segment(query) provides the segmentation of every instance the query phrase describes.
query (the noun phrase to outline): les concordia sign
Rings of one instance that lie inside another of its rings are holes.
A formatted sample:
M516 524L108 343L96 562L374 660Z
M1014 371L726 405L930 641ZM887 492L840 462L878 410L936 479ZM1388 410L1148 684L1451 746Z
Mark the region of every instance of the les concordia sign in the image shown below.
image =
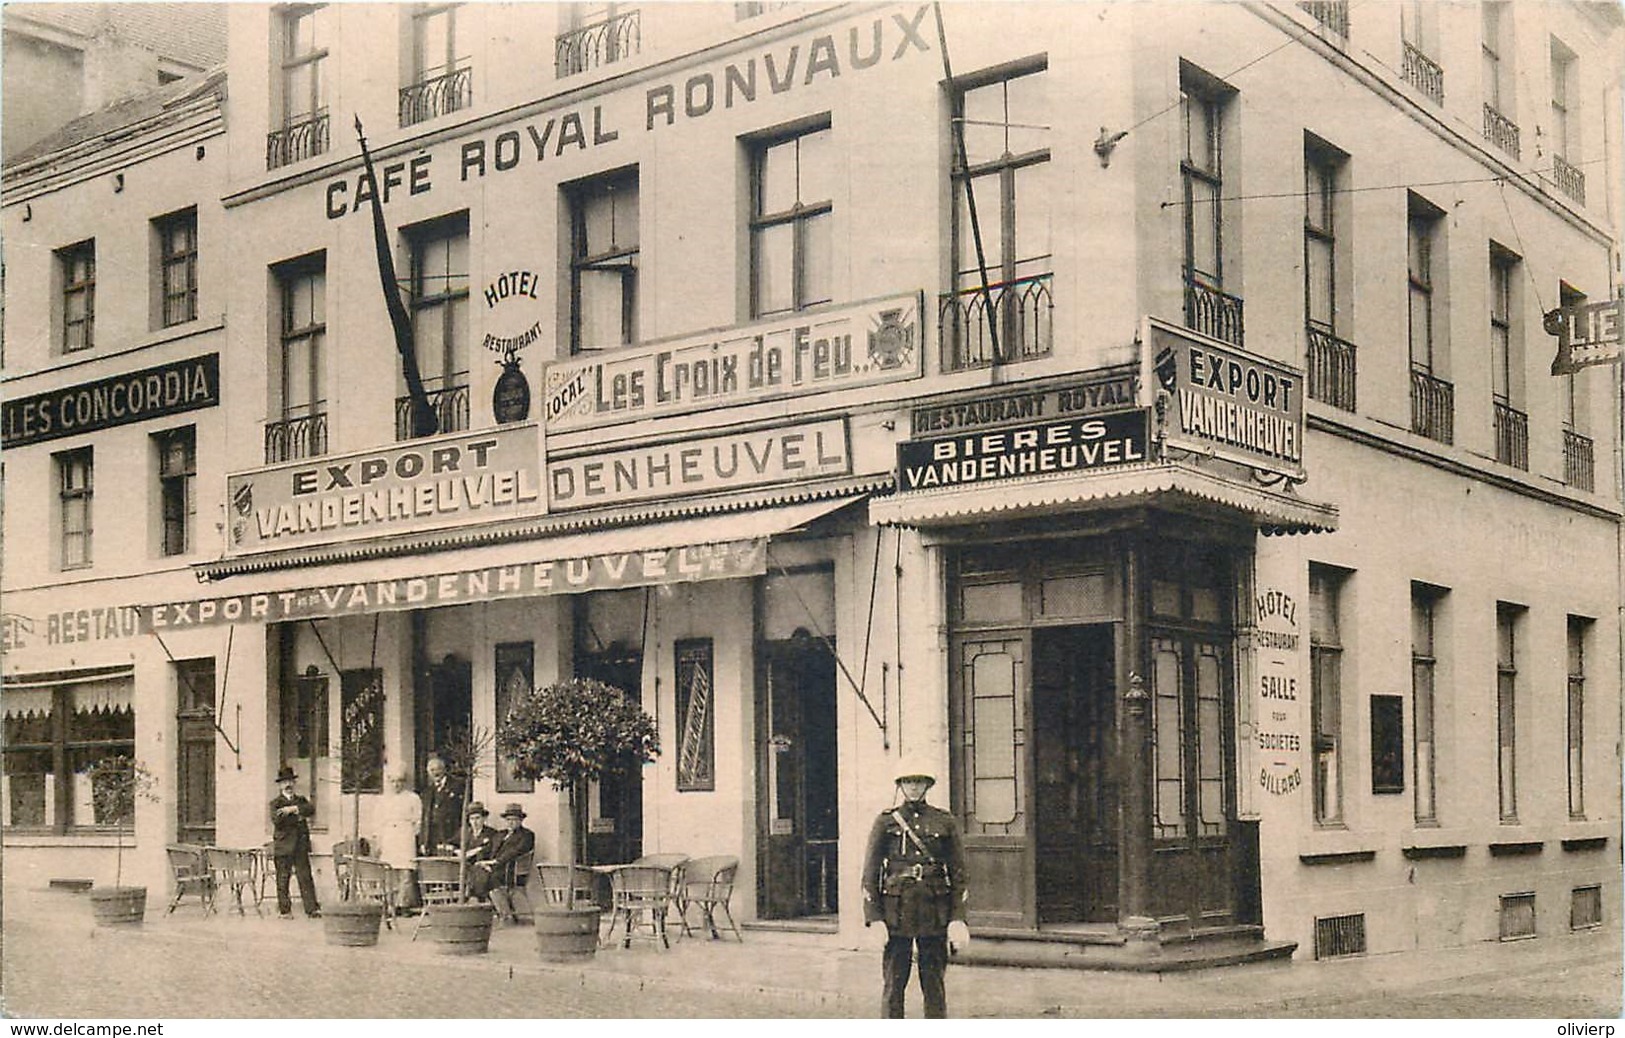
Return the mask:
M541 451L538 425L530 423L474 433L419 441L394 448L298 462L228 476L230 524L229 552L239 553L360 538L483 521L539 515L546 511L541 479Z
M11 448L216 406L220 400L218 355L213 353L5 402L0 417L3 428L0 447Z
M1303 479L1303 375L1298 370L1204 338L1199 340L1154 319L1148 319L1141 335L1158 387L1172 398L1163 440L1167 446L1219 457L1248 467L1294 479Z
M548 433L600 427L644 418L915 378L921 374L921 303L918 293L866 302L847 308L676 339L648 347L614 351L599 357L550 364L544 378L544 419Z

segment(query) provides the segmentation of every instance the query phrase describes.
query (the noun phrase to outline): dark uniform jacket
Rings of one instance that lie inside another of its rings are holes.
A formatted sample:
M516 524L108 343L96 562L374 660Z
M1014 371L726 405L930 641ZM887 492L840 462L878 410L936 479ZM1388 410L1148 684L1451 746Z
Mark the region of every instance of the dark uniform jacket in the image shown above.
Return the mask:
M464 851L475 851L466 859L471 863L491 859L495 848L502 835L502 831L488 825L482 825L478 831L474 830L470 827L465 827L461 834L462 841L460 845Z
M515 886L515 862L521 856L534 850L535 834L522 825L512 830L501 830L488 859L491 863L491 882L493 886Z
M908 837L890 809L879 814L869 836L862 879L866 923L883 919L893 936L941 936L951 921L965 921L967 896L963 841L957 821L950 813L922 802L906 802L895 809L920 839L923 849Z
M436 787L431 783L421 796L423 810L420 837L427 852L431 855L437 853L440 846L455 844L464 824L463 800L461 790L448 777L442 786Z
M272 852L274 857L287 857L310 854L311 842L307 819L314 814L314 806L308 798L296 794L292 797L285 797L280 794L270 801L269 807L273 828ZM297 806L297 813L282 813L281 809L287 806Z

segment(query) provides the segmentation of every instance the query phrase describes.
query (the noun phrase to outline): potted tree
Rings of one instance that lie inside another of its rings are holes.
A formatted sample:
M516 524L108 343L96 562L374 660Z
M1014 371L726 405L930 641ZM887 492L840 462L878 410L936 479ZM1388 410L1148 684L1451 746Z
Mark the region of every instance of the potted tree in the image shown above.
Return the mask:
M624 691L597 680L578 677L529 691L515 698L499 729L499 749L521 778L550 780L556 789L567 793L570 819L570 862L580 864L585 842L584 804L589 782L613 775L634 773L659 753L656 722ZM597 903L577 903L574 882L569 881L563 905L541 902L535 913L539 952L546 960L593 954L600 915Z
M120 754L99 759L88 768L84 777L90 782L95 821L99 824L112 824L116 835L115 884L110 888L96 888L89 892L95 921L98 926L137 925L143 922L147 891L144 886L122 886L122 861L123 839L127 827L133 827L136 798L155 799L151 791L153 776L142 762Z
M468 894L468 859L459 852L458 873L459 902L454 904L425 905L423 910L430 913L428 931L438 950L447 954L475 954L487 952L494 916L491 905L471 899ZM471 802L476 777L484 772L485 759L494 746L494 736L490 729L472 725L454 730L440 753L451 775L460 778L463 784L463 804Z
M382 732L378 725L383 696L380 671L372 670L372 678L345 704L343 720L345 731L341 743L341 789L351 794L351 822L348 842L352 859L361 853L359 825L360 797L364 788L382 788ZM377 945L385 907L376 901L360 899L353 879L339 884L339 901L323 911L325 942L330 945L364 947Z

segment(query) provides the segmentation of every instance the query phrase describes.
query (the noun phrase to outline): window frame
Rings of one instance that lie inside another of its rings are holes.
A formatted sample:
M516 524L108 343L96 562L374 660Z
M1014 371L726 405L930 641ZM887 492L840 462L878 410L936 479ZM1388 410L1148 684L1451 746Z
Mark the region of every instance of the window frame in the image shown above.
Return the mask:
M158 484L160 508L160 554L165 557L188 554L195 547L196 507L195 487L197 470L196 427L189 425L158 433L153 436L158 456ZM180 470L168 471L171 444L178 444L182 454ZM171 529L178 529L179 541L177 546L171 539Z
M54 835L92 834L131 829L135 819L99 824L93 816L88 822L75 818L75 783L89 780L75 766L75 758L83 759L85 751L99 751L91 762L118 754L134 759L135 735L134 678L127 676L93 680L119 680L127 685L128 706L122 711L129 719L128 737L83 737L86 733L71 731L75 688L88 682L70 680L51 687L50 737L46 742L4 743L3 754L7 759L6 772L12 774L8 760L13 754L50 754L48 798L54 809L49 822L38 825L18 825L13 821L5 827L8 833L50 833ZM5 812L11 816L9 803Z
M1510 54L1513 48L1506 46L1509 6L1502 0L1482 0L1481 50L1483 67L1485 103L1499 114L1515 123L1514 112L1508 110L1513 106L1504 104L1503 94L1511 94L1511 84L1504 82L1507 70L1504 52Z
M1186 277L1209 289L1224 291L1223 187L1224 111L1229 98L1182 75L1180 105L1183 146L1180 163L1183 204L1183 264ZM1203 270L1196 265L1196 191L1198 184L1211 196L1211 231L1213 247L1213 271ZM1192 113L1195 109L1204 112L1205 164L1198 163L1192 153Z
M1517 344L1514 340L1515 289L1516 271L1519 261L1516 255L1491 243L1489 273L1491 372L1492 400L1512 408L1518 401L1516 378Z
M62 318L59 343L62 354L67 354L87 351L95 348L95 311L96 261L95 238L89 238L56 251L62 288L61 293ZM74 317L76 299L81 301L81 316ZM74 343L73 332L77 329L81 333L78 343Z
M1342 678L1343 645L1341 627L1341 598L1350 576L1350 571L1312 563L1309 568L1310 606L1310 708L1312 768L1311 808L1314 824L1321 828L1347 828L1344 806L1346 746L1342 744L1344 688ZM1323 619L1320 610L1321 602L1329 607ZM1329 766L1322 754L1329 754Z
M639 167L633 166L580 181L565 188L568 207L570 252L569 317L570 353L574 355L609 345L583 342L583 275L591 273L620 273L621 325L618 347L632 345L638 341L637 323L638 289L642 207ZM588 218L590 204L608 196L613 231L611 247L600 252L589 253ZM631 191L636 218L632 223L631 243L622 243L614 217L617 212L617 192Z
M320 45L316 38L316 17L327 8L327 4L301 4L281 10L280 86L281 122L284 130L316 120L325 113L325 81L322 66L331 49ZM311 76L307 107L295 111L291 103L294 97L293 77L303 66L315 66ZM311 17L313 48L307 51L298 51L299 21Z
M807 281L808 237L819 219L830 220L828 232L833 243L833 196L809 202L801 198L801 142L820 133L834 134L832 122L826 114L810 122L750 140L750 214L748 224L750 275L749 305L751 317L757 319L788 315L835 301L833 284L828 285L829 298L812 299ZM764 312L762 299L761 260L766 232L785 226L791 227L790 307ZM790 208L769 212L763 211L764 171L769 151L791 144L795 145L796 199Z
M159 264L158 292L161 327L167 328L197 320L198 312L198 269L199 259L197 211L194 206L158 218L154 223L158 238ZM185 230L186 234L182 247L176 248L178 232ZM177 279L181 282L179 288L174 287Z
M1499 601L1496 605L1496 639L1497 651L1496 674L1496 724L1498 812L1501 824L1518 824L1517 755L1518 646L1520 621L1524 611L1522 607Z
M1417 582L1411 582L1411 639L1412 749L1414 777L1413 819L1416 826L1439 826L1437 773L1438 755L1438 731L1439 624L1441 607L1448 590ZM1419 643L1418 635L1425 636L1425 644Z
M1040 129L1045 133L1053 133L1052 125L1029 125L1011 121L1008 85L1016 80L1048 73L1047 58L1022 62L959 79L952 86L951 119L961 126L966 122L967 95L997 85L1003 92L1005 151L998 157L968 165L955 144L950 177L953 197L952 258L955 291L981 286L981 267L960 267L960 257L971 228L960 225L960 207L968 189L974 195L977 181L997 178L999 206L1000 264L997 271L989 271L989 288L1030 277L1038 278L1053 272L1053 229L1048 235L1050 252L1024 256L1018 249L1019 205L1016 184L1021 172L1053 161L1050 145L1016 152L1010 151L1009 132L1011 128ZM1036 262L1050 270L1027 275L1018 274L1018 267ZM979 212L978 223L986 237L985 224Z
M1304 157L1305 188L1304 241L1304 302L1305 324L1337 337L1337 306L1338 247L1336 210L1336 198L1344 160L1332 152L1328 146L1316 146L1306 141ZM1316 243L1323 245L1327 256L1325 275L1326 321L1319 320L1314 316L1311 250ZM1311 211L1317 197L1321 202L1318 223Z
M456 316L461 303L465 326L472 316L469 308L471 271L466 269L459 274L451 271L451 241L463 239L464 265L472 268L472 237L468 212L464 210L418 224L404 230L408 251L407 309L413 333L413 347L417 350L419 322L438 318L441 355L438 374L424 374L424 355L417 355L420 374L426 392L447 391L469 385L468 359L464 343L459 341ZM445 250L447 271L443 274L427 272L423 265L428 250L437 243L447 243ZM435 291L426 291L426 283L437 278L445 280L445 286ZM463 329L463 336L470 334L471 326ZM453 282L460 278L460 287L453 287Z
M1568 815L1571 820L1585 820L1584 743L1585 685L1586 674L1585 667L1586 644L1594 627L1594 621L1586 617L1571 615L1567 617L1567 668L1565 723L1566 735L1565 746Z
M458 56L457 10L462 3L440 3L423 6L412 11L412 35L413 85L422 85L434 79L450 75L460 70L460 63L466 56ZM443 62L438 65L427 65L428 56L425 52L430 21L443 15L446 17L445 52L439 56Z
M1551 105L1553 137L1552 153L1573 165L1577 165L1577 143L1574 132L1577 127L1576 114L1570 103L1572 81L1575 77L1578 57L1554 35L1550 40Z
M93 533L94 452L91 446L56 453L54 457L58 488L59 570L66 571L88 569L93 566ZM82 558L71 559L69 547L74 537L82 547ZM69 530L70 515L82 518L83 530ZM83 485L76 484L74 478L76 471L83 468Z
M279 296L278 367L276 410L284 421L314 417L325 412L324 373L326 346L326 258L324 252L289 261L272 268ZM290 405L293 368L289 357L300 342L308 345L309 369L296 374L308 377L307 404ZM311 319L308 323L294 324L298 287L305 282L310 282ZM314 319L319 308L321 320Z
M1439 244L1440 215L1418 196L1412 195L1407 218L1407 316L1409 369L1440 379L1445 378L1440 369L1441 340L1435 257ZM1415 325L1417 298L1422 300L1426 314L1423 340L1424 356L1418 359L1418 330Z

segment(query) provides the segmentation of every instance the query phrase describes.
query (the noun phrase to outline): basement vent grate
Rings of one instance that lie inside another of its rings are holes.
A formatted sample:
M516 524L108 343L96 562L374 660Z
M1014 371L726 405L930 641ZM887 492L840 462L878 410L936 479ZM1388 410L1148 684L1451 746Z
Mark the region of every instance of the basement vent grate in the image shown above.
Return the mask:
M1570 925L1572 930L1588 929L1600 926L1602 922L1602 897L1600 885L1573 888L1572 892Z
M1536 937L1535 893L1529 892L1500 896L1500 939L1504 941Z
M1365 916L1361 913L1334 917L1317 917L1315 921L1315 956L1317 960L1363 954L1367 951Z

